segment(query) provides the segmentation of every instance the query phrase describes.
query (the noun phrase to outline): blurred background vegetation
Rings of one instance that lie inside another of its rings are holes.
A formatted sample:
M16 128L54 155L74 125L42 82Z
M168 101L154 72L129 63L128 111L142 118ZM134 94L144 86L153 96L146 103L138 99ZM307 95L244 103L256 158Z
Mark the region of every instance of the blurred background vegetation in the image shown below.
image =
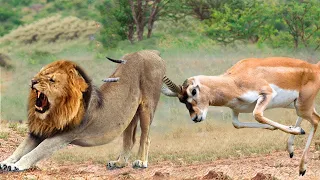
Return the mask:
M293 0L183 0L72 0L0 0L0 25L1 107L0 118L8 120L26 120L26 102L29 89L28 85L31 78L44 65L58 59L67 59L75 61L86 69L97 85L101 84L101 80L113 72L116 66L105 60L106 56L118 58L127 53L144 49L155 49L160 50L167 64L167 75L178 83L182 82L188 77L201 74L212 75L218 75L241 59L251 57L286 56L300 58L313 63L319 61L320 31L320 2L316 0L297 1ZM188 113L178 101L162 97L157 118L163 119L188 119ZM221 120L225 118L224 110L214 108Z

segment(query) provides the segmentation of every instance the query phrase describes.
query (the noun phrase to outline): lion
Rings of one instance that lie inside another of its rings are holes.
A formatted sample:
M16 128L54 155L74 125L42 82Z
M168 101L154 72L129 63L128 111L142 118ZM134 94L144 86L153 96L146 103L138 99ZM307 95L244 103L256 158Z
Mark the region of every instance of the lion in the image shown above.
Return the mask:
M144 50L137 52L125 55L122 60L112 60L115 62L121 63L113 74L109 78L113 83L105 83L99 88L93 85L90 78L86 74L82 68L73 62L65 60L56 61L42 68L39 73L35 75L31 82L31 88L28 103L28 125L29 133L25 140L21 143L11 156L0 163L0 168L5 171L21 171L29 169L42 159L49 156L56 151L70 144L88 147L106 144L123 133L123 149L117 160L107 163L107 168L120 168L127 165L131 150L136 140L135 136L138 122L140 120L141 133L138 159L133 162L133 167L140 168L146 168L148 163L148 151L150 143L149 131L159 99L162 85L162 79L165 73L165 64L161 57L159 52L154 50Z

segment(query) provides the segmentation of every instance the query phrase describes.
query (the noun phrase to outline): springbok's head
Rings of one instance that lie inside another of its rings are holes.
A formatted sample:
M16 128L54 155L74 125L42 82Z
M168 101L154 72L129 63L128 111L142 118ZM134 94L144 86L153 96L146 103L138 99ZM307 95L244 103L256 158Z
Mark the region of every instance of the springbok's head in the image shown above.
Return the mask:
M173 83L169 78L165 77L164 76L163 81L168 87L168 88L163 86L161 90L163 94L172 97L178 97L181 103L184 103L189 111L191 119L196 123L205 120L207 114L209 103L209 101L205 92L206 92L206 87L202 87L201 83L197 77L193 77L189 78L184 82L182 86L180 84L179 86Z

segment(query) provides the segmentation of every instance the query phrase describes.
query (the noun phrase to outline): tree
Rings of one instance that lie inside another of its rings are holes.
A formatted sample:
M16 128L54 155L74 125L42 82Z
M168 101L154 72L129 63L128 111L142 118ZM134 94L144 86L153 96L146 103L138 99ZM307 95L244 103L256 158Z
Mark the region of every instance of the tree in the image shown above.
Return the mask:
M183 0L185 1L184 3L189 7L187 8L191 10L190 13L191 14L195 16L202 21L206 19L210 19L212 12L212 10L216 10L223 6L223 4L227 3L229 1L227 0Z
M147 26L148 31L147 38L150 38L151 36L154 23L158 18L159 17L159 13L163 8L165 5L169 3L169 0L165 1L166 0L129 0L130 5L132 13L132 16L134 20L136 28L137 37L138 41L144 40L143 39L144 29L147 24Z
M1 22L0 31L0 36L2 36L6 34L11 30L19 25L23 24L22 23L20 20L20 14L12 10L12 8L10 8L2 6L1 8L0 6L0 24Z
M121 25L117 20L114 14L115 14L116 5L110 0L104 0L103 4L96 6L99 11L101 15L101 19L97 19L101 24L103 26L101 29L99 39L105 47L115 47L120 40L123 40L124 37L122 36L123 34L121 31Z
M313 42L315 41L319 41L320 25L320 5L319 1L312 0L310 1L301 1L303 2L295 1L290 1L281 5L280 11L280 15L282 16L285 26L286 24L287 29L286 29L293 38L294 48L298 48L300 41L305 47L309 47L312 44L317 44L315 49L318 49L320 45L319 42Z
M109 45L110 39L112 42L128 39L133 44L135 40L133 35L136 33L138 42L139 41L143 40L144 32L146 27L148 31L147 38L150 38L152 34L154 23L159 19L160 13L169 2L169 0L111 0L104 0L103 4L97 6L102 18L99 20L103 25L102 35L101 39L104 43L104 45ZM110 38L109 42L107 44L108 38ZM111 46L114 46L113 42Z
M232 43L238 40L243 41L247 41L256 42L261 39L262 40L267 38L276 31L272 23L273 19L270 6L262 2L256 1L242 1L241 6L232 4L226 4L219 10L213 10L212 17L204 22L205 28L205 34L212 39L217 41L225 45Z

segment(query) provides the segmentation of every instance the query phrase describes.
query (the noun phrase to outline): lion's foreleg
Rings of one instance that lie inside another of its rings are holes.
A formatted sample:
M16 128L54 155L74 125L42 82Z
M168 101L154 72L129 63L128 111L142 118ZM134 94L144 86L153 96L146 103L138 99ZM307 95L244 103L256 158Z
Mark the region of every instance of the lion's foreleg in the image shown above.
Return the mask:
M40 160L46 157L47 157L56 151L68 145L73 139L71 139L65 136L57 136L50 138L46 139L39 144L38 146L28 153L20 158L20 160L13 164L8 166L6 169L8 171L20 171L28 169L32 166L34 165Z
M7 158L7 159L0 163L0 169L5 169L8 165L13 164L20 160L20 158L24 156L24 155L28 153L36 147L38 146L41 141L35 138L30 135L17 147L17 148L12 155Z
M128 160L131 154L131 151L135 143L136 139L135 137L138 119L138 114L136 114L129 125L125 130L123 133L123 149L119 156L118 160L116 161L112 161L108 162L107 167L108 169L121 168L126 166L128 162Z

